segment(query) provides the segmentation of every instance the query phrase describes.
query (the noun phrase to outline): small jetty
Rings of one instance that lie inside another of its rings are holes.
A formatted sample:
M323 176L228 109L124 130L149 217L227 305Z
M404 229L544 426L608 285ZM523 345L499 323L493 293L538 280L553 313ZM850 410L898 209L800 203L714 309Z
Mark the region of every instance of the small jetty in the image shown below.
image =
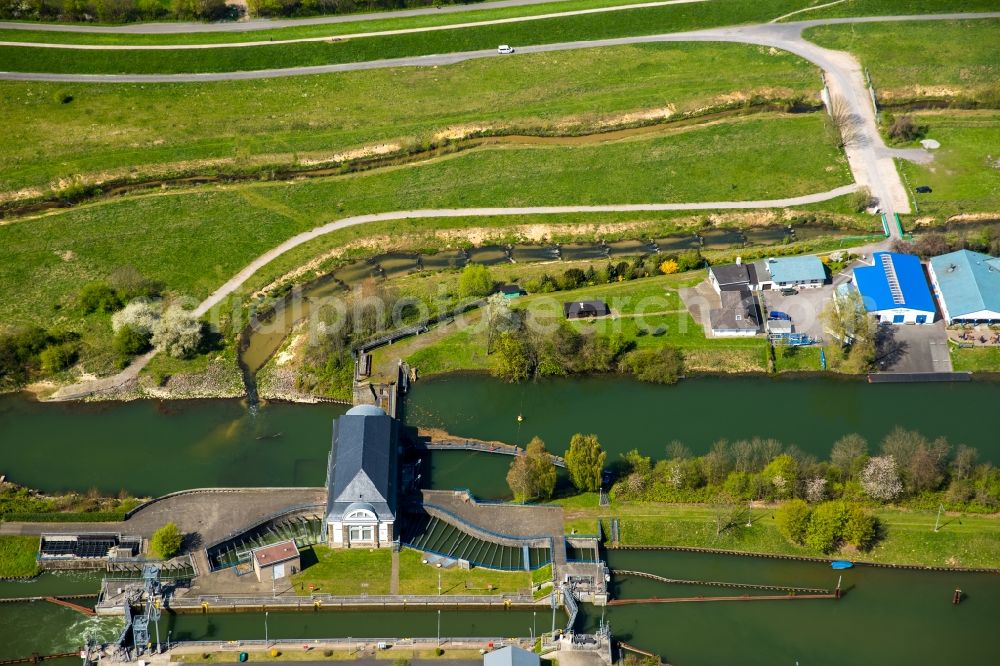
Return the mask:
M696 585L738 589L784 592L789 594L808 595L832 596L837 592L829 589L744 583L682 579L673 579L645 572L626 570L614 570L612 575L634 576L669 584Z
M686 603L701 602L740 601L766 601L824 599L838 599L840 595L836 593L820 594L798 594L791 593L783 595L756 595L722 596L674 597L663 598L657 597L638 599L616 599L608 602L608 606L615 606L645 604Z

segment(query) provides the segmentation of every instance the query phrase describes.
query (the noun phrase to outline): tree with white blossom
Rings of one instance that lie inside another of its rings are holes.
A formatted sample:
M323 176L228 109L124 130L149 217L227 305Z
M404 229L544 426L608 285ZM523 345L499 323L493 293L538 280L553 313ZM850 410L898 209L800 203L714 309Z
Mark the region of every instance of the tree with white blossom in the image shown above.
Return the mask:
M873 499L883 501L890 501L899 496L903 488L894 457L889 455L886 456L877 456L870 458L862 472L860 480L863 489Z

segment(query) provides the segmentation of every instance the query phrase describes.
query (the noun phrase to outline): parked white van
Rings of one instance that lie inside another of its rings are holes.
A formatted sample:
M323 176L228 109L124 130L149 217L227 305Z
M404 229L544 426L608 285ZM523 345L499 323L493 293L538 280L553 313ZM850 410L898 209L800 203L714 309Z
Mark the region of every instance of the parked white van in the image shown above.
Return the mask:
M507 54L514 54L514 49L510 46L505 44L498 46L497 52L502 55Z

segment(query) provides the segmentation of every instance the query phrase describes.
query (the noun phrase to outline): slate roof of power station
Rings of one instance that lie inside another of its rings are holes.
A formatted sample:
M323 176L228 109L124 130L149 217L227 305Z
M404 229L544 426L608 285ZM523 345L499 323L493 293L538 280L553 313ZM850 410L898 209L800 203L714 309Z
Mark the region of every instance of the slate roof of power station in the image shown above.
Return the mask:
M866 309L873 312L903 308L931 313L935 312L935 305L925 276L919 258L913 255L885 252L877 252L873 254L874 265L859 267L854 270L854 277L857 288L863 298Z
M826 280L826 271L820 259L814 255L807 255L794 257L769 258L766 263L767 269L774 282L786 284L797 283L805 283L817 281L822 282Z
M540 661L538 655L533 652L514 646L507 646L502 648L486 653L483 660L484 666L539 666Z
M950 318L959 319L966 315L985 312L1000 313L1000 259L966 249L932 258L930 261L941 297Z
M374 511L380 520L393 520L395 516L396 498L396 422L379 407L371 405L359 405L334 421L333 440L328 472L328 493L327 508L328 520L339 520L351 509L360 507Z

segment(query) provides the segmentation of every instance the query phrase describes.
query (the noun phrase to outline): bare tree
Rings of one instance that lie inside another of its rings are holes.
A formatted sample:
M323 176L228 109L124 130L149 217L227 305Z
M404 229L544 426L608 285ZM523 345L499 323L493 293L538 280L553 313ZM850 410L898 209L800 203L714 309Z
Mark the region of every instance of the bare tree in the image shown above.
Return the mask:
M740 519L744 514L745 509L742 502L737 502L735 498L727 493L723 492L716 495L711 504L716 531L716 537L721 536L723 532L733 526L741 523Z
M840 96L831 99L830 114L840 137L840 146L844 147L863 144L866 137L863 128L863 119L851 110L850 105Z
M666 447L666 451L667 459L672 460L684 460L691 457L691 452L689 448L680 441L675 439L670 442Z
M975 468L979 455L977 449L963 445L959 445L956 451L952 465L952 477L961 480L968 479L972 474Z
M857 433L850 433L841 438L834 443L831 453L831 464L838 469L845 478L853 478L858 472L857 466L860 460L867 452L868 444L866 439Z

